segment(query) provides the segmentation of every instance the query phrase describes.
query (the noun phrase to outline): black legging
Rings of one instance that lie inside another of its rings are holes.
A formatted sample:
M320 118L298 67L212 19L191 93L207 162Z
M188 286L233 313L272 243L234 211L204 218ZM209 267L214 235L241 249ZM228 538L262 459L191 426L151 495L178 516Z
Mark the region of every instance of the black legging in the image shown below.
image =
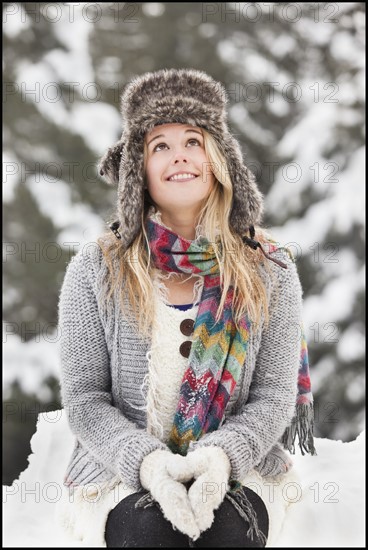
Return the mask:
M137 548L152 547L175 548L189 547L204 548L216 547L249 548L264 547L264 543L255 536L253 540L247 537L249 523L243 519L230 501L226 497L214 514L214 520L212 526L201 534L195 542L191 541L188 536L173 528L171 523L165 519L158 505L135 508L135 503L146 493L142 491L133 494L123 499L109 514L106 525L105 538L107 547L120 548L124 547ZM268 537L269 522L267 510L263 500L252 490L243 486L246 495L252 505L257 517L259 529Z

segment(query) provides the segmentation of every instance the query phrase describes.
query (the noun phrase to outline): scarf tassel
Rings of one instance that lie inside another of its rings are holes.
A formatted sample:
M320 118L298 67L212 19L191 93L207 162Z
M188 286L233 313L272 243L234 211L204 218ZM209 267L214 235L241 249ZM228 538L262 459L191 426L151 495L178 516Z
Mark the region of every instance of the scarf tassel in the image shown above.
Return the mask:
M247 497L242 487L236 490L232 490L226 493L225 497L230 501L239 514L245 521L249 523L249 527L247 533L247 538L254 541L254 537L265 546L267 541L267 537L265 535L260 529L258 524L257 515L251 503Z
M296 435L298 435L299 445L302 455L304 456L304 451L312 455L318 455L314 446L313 432L314 426L314 412L313 403L308 404L297 404L296 409L296 413L290 426L286 428L282 437L281 442L285 448L292 454L295 454L295 441Z
M139 508L141 507L145 508L155 505L153 504L158 504L153 498L150 492L146 491L144 495L135 503L135 508Z

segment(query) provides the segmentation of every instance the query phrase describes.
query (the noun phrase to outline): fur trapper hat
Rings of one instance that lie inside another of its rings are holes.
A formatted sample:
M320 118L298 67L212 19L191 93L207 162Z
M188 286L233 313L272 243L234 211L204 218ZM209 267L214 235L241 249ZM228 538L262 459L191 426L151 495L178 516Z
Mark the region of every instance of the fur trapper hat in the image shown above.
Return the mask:
M108 183L118 185L117 213L119 219L110 227L118 237L122 239L123 246L128 248L140 231L145 197L145 186L143 154L144 135L155 126L168 123L182 123L204 128L212 135L226 160L228 172L233 185L233 201L229 221L230 227L241 236L250 231L251 237L255 236L253 225L260 223L263 213L263 196L257 186L254 176L243 162L242 154L238 141L230 134L227 123L226 105L228 100L224 86L204 72L192 69L164 69L156 72L149 72L132 80L125 88L122 94L120 106L123 119L123 130L122 137L114 146L110 147L99 163L100 174L106 178Z

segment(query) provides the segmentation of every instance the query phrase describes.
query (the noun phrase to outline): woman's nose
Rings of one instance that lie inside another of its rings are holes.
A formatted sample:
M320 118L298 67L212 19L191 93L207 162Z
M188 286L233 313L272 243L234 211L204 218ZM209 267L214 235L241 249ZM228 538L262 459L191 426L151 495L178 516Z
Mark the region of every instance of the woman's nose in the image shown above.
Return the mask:
M186 152L180 151L176 151L178 152L175 152L172 159L174 163L179 162L187 162L188 160L188 156Z

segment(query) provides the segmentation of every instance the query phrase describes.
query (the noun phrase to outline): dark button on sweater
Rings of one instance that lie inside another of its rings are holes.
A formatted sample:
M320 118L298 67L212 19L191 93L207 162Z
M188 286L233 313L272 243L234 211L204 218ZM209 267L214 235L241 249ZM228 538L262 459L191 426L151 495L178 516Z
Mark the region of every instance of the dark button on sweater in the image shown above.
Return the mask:
M184 341L180 346L179 350L181 355L186 358L190 357L189 356L192 344L192 342L190 341Z
M193 333L194 323L195 325L194 320L190 319L184 319L181 323L180 325L180 329L183 335L184 334L185 336L189 336Z

